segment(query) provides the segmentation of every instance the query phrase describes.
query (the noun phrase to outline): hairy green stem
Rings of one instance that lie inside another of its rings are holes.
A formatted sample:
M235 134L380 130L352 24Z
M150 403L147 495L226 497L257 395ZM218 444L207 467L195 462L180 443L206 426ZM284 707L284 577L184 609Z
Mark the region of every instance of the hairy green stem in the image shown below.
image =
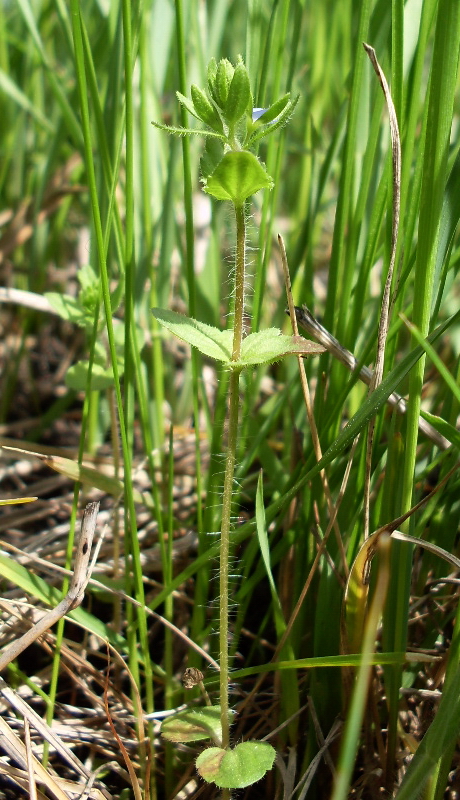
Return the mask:
M239 384L240 370L233 370L230 376L229 387L228 432L228 441L223 494L220 551L220 581L219 585L220 607L220 632L219 636L220 654L220 695L222 738L222 748L228 748L230 740L228 685L229 679L229 654L228 650L229 610L228 588L232 499L239 417ZM243 330L244 295L245 289L245 243L246 233L244 207L235 207L236 223L235 299L234 314L234 328L232 360L236 361L240 358Z
M246 226L244 205L235 207L236 223L236 249L235 272L235 285L234 324L234 330L232 360L236 361L240 359L241 346L243 335L243 328L245 285L245 252Z
M222 747L226 748L229 744L228 695L229 662L228 645L228 612L229 608L228 593L229 560L231 513L231 508L239 411L239 371L233 371L230 377L229 390L229 405L228 418L229 428L223 496L223 507L221 528L220 551L219 599L220 611L220 634L219 638L220 650L219 658L220 664L220 697L222 728Z

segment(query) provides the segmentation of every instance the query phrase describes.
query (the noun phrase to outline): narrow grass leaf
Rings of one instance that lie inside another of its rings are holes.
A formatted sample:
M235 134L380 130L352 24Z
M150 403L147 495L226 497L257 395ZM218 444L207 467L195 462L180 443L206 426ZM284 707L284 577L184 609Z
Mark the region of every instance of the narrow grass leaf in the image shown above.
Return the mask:
M442 418L438 416L425 411L421 410L421 416L428 422L443 436L449 441L458 449L460 449L460 432L452 425Z
M414 325L402 315L401 316L404 322L411 332L414 338L423 349L437 369L445 381L457 403L460 403L460 387L455 379L449 371L444 363L432 346L425 338L417 327Z
M35 118L39 124L50 132L54 132L54 126L29 99L21 90L13 80L2 70L0 70L0 88L4 94L10 98L20 108Z
M57 589L51 586L39 576L32 573L16 561L0 554L0 572L4 578L22 589L30 595L36 598L41 602L50 605L57 605L62 599L62 593ZM126 652L127 644L124 638L84 609L76 608L67 615L84 629L96 635L103 641L108 641L119 650Z
M263 493L263 480L261 471L258 479L256 495L256 528L260 549L270 588L273 605L274 620L278 638L284 633L286 626L282 611L281 604L277 591L276 586L271 568L270 557L270 547L267 534L264 506Z
M424 350L418 345L389 373L379 386L364 402L356 413L343 429L323 457L308 474L310 477L319 473L323 467L330 463L355 437L369 420L385 403L390 394L397 388L399 384L421 357ZM460 316L459 311L435 330L427 339L431 342L436 341Z

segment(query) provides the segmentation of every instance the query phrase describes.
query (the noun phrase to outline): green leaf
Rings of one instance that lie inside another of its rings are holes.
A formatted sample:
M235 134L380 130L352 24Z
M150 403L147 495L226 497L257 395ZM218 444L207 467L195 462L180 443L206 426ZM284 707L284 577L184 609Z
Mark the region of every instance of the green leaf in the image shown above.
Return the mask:
M263 742L245 742L238 744L233 750L226 750L216 747L208 748L202 752L196 761L196 766L199 773L204 780L215 783L219 788L243 788L253 784L259 780L272 768L276 755L274 748L270 744Z
M224 155L224 149L223 142L218 140L215 138L207 137L204 151L203 152L200 163L200 168L203 181L214 171Z
M182 106L193 116L201 121L202 119L195 107L193 103L185 96L178 91L176 93L177 97Z
M71 296L54 292L49 292L44 295L51 305L59 315L63 319L85 328L86 320L86 313L77 299Z
M226 153L214 171L204 182L204 191L220 200L230 200L236 207L241 207L247 198L259 190L265 188L272 189L273 181L255 155L247 151L235 151Z
M80 361L69 368L65 376L65 383L68 388L78 391L86 391L89 361ZM91 379L91 390L96 391L103 391L114 386L113 373L112 367L106 368L98 364L94 363L92 368Z
M271 328L266 330L253 333L246 337L242 344L240 361L237 363L242 366L257 365L271 363L287 355L316 355L324 352L324 348L317 343L307 340L301 336L292 336L282 334L279 329Z
M85 264L77 271L77 278L79 282L80 286L82 290L95 289L99 292L99 279L97 274L93 268L90 264Z
M288 105L290 100L290 95L291 94L287 93L266 109L262 115L258 117L258 118L255 122L259 128L261 124L262 125L269 123L276 119L285 109Z
M181 339L198 348L203 354L222 362L227 363L231 360L233 334L232 330L222 331L214 327L172 311L155 308L151 310L159 323L169 330Z
M244 146L253 146L267 135L271 134L288 123L288 122L292 116L300 96L297 96L294 101L288 103L282 113L274 120L260 127L250 136ZM265 113L257 122L259 123L265 120Z
M324 352L324 348L318 344L307 340L300 336L290 336L281 334L279 329L273 328L251 334L242 342L241 357L239 361L232 361L233 330L222 331L214 327L172 311L155 308L151 310L159 323L165 327L181 339L198 348L202 353L223 363L228 367L241 370L245 367L270 363L279 359L286 355L316 355Z
M220 139L225 140L225 136L216 132L197 129L193 129L171 126L165 125L152 120L151 124L156 128L172 135L181 136L189 135L209 137L214 137Z
M222 738L221 718L220 717L221 711L220 706L207 706L197 709L188 709L178 713L164 721L161 726L161 733L164 738L171 742L187 742L198 741L211 738L215 741L220 743ZM233 713L229 712L229 719L231 723L233 720Z

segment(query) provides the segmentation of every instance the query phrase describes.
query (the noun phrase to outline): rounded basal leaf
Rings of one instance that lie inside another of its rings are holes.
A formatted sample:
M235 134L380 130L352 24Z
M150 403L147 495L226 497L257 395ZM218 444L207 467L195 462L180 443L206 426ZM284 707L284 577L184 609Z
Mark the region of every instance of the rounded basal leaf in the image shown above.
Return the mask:
M228 152L222 159L214 171L205 181L204 190L211 195L220 200L230 200L236 207L241 207L247 198L259 190L265 188L272 189L273 181L257 158L251 153L247 151L238 151L236 152Z
M155 308L151 310L159 323L183 340L200 350L203 354L222 362L227 363L231 359L233 334L231 330L222 331L214 327L171 311Z
M222 736L222 732L220 714L220 706L204 706L206 707L195 709L189 709L178 713L164 721L161 726L161 733L163 737L172 742L191 742L211 738L216 742L221 742ZM232 715L229 713L229 720L232 721Z
M67 387L76 391L85 391L87 387L87 383L89 363L86 361L79 361L68 369L65 376L65 383ZM113 370L110 367L106 368L98 364L94 363L92 367L91 378L91 385L90 387L92 391L103 391L114 386ZM119 366L119 370L122 374L123 370Z
M264 742L244 742L229 750L224 750L216 747L208 748L200 754L196 761L197 770L202 778L208 782L213 782L220 788L242 788L251 785L261 779L272 767L275 759L276 753L272 746Z
M272 328L251 334L244 339L241 348L241 356L238 365L244 367L272 363L287 355L318 355L325 351L324 347L314 342L307 340L301 336L282 335L279 329Z
M198 757L195 762L198 772L202 778L208 782L215 782L215 778L219 775L219 771L224 757L228 751L219 747L210 747L203 751Z

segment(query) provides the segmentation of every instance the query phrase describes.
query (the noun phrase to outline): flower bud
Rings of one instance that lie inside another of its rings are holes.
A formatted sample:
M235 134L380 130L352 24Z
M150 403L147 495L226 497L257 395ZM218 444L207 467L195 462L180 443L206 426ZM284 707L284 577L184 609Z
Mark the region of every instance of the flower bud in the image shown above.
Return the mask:
M191 85L191 95L194 107L201 120L211 128L219 132L223 132L222 120L204 92L195 85Z
M215 90L216 94L215 99L218 105L224 110L226 107L230 85L232 81L234 73L234 67L227 59L223 59L218 63L215 84Z
M245 114L249 107L252 107L252 97L249 78L246 68L240 60L234 71L233 77L229 88L225 111L225 118L230 123L235 123Z

